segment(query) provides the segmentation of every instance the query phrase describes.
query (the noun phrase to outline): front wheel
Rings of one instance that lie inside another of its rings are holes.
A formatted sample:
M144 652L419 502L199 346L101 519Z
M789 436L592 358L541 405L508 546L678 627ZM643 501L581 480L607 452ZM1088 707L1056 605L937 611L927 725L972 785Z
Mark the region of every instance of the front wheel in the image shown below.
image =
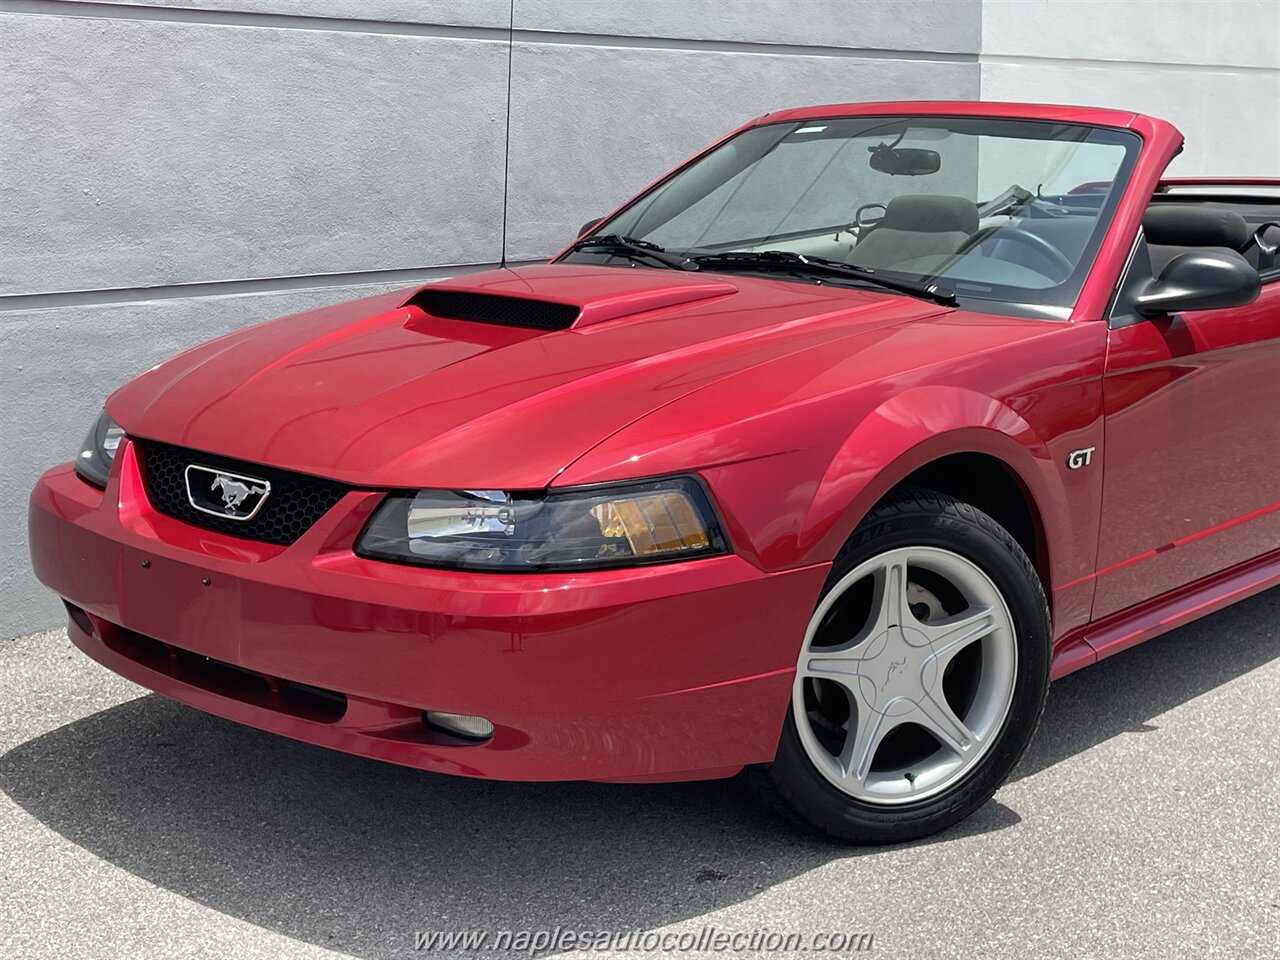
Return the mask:
M988 800L1020 759L1041 716L1047 692L1050 655L1049 618L1043 591L1030 559L1004 528L970 505L930 491L909 490L878 506L863 522L840 553L807 629L798 662L791 703L775 762L751 773L757 791L782 813L841 840L863 843L899 842L926 836L961 820Z

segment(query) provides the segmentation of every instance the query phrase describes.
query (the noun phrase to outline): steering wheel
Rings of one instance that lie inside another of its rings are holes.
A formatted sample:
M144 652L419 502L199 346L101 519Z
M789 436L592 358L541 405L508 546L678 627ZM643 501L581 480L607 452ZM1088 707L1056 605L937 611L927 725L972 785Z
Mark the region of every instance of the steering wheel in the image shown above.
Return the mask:
M1075 264L1055 246L1043 237L1021 227L1005 224L971 246L977 246L986 239L1012 240L1033 249L1047 259L1055 269L1058 275L1049 277L1057 282L1062 282L1071 276L1075 269Z

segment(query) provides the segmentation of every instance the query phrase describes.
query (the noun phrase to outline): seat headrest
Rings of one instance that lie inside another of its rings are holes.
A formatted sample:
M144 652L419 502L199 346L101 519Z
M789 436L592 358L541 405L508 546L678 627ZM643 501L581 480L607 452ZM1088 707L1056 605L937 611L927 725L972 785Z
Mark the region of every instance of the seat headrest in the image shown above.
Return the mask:
M888 202L885 215L878 226L885 228L919 232L954 232L975 233L978 226L978 213L976 203L963 197L940 195L904 195L893 198Z
M1233 212L1189 204L1160 204L1149 207L1143 216L1143 228L1148 244L1188 247L1224 247L1238 251L1243 250L1250 242L1252 232L1242 216Z

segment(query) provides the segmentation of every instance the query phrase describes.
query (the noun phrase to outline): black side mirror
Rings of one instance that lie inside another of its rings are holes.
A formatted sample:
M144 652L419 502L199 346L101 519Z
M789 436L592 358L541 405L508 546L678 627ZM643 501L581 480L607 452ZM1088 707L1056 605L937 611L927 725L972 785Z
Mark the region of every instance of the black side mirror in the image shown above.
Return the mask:
M1168 263L1158 280L1152 282L1135 300L1135 311L1145 317L1163 316L1186 311L1205 310L1247 305L1258 298L1260 291L1260 279L1256 270L1239 255L1205 250L1182 253Z
M600 217L588 221L581 226L577 237L582 237L590 231L602 221L604 217Z

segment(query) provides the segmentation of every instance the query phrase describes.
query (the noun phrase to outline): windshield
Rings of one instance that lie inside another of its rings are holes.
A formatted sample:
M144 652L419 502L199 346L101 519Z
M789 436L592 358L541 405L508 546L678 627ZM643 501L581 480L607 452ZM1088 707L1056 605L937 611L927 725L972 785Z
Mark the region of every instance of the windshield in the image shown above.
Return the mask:
M1137 136L1120 130L1050 122L958 117L862 117L761 125L741 133L677 173L594 229L592 235L638 241L719 272L764 272L802 281L863 285L852 272L846 281L835 269L809 276L800 257L859 268L875 277L944 288L958 297L1052 308L1072 307L1141 145ZM658 268L664 264L614 248L583 246L565 257L575 262L627 263ZM768 253L769 257L721 255Z

